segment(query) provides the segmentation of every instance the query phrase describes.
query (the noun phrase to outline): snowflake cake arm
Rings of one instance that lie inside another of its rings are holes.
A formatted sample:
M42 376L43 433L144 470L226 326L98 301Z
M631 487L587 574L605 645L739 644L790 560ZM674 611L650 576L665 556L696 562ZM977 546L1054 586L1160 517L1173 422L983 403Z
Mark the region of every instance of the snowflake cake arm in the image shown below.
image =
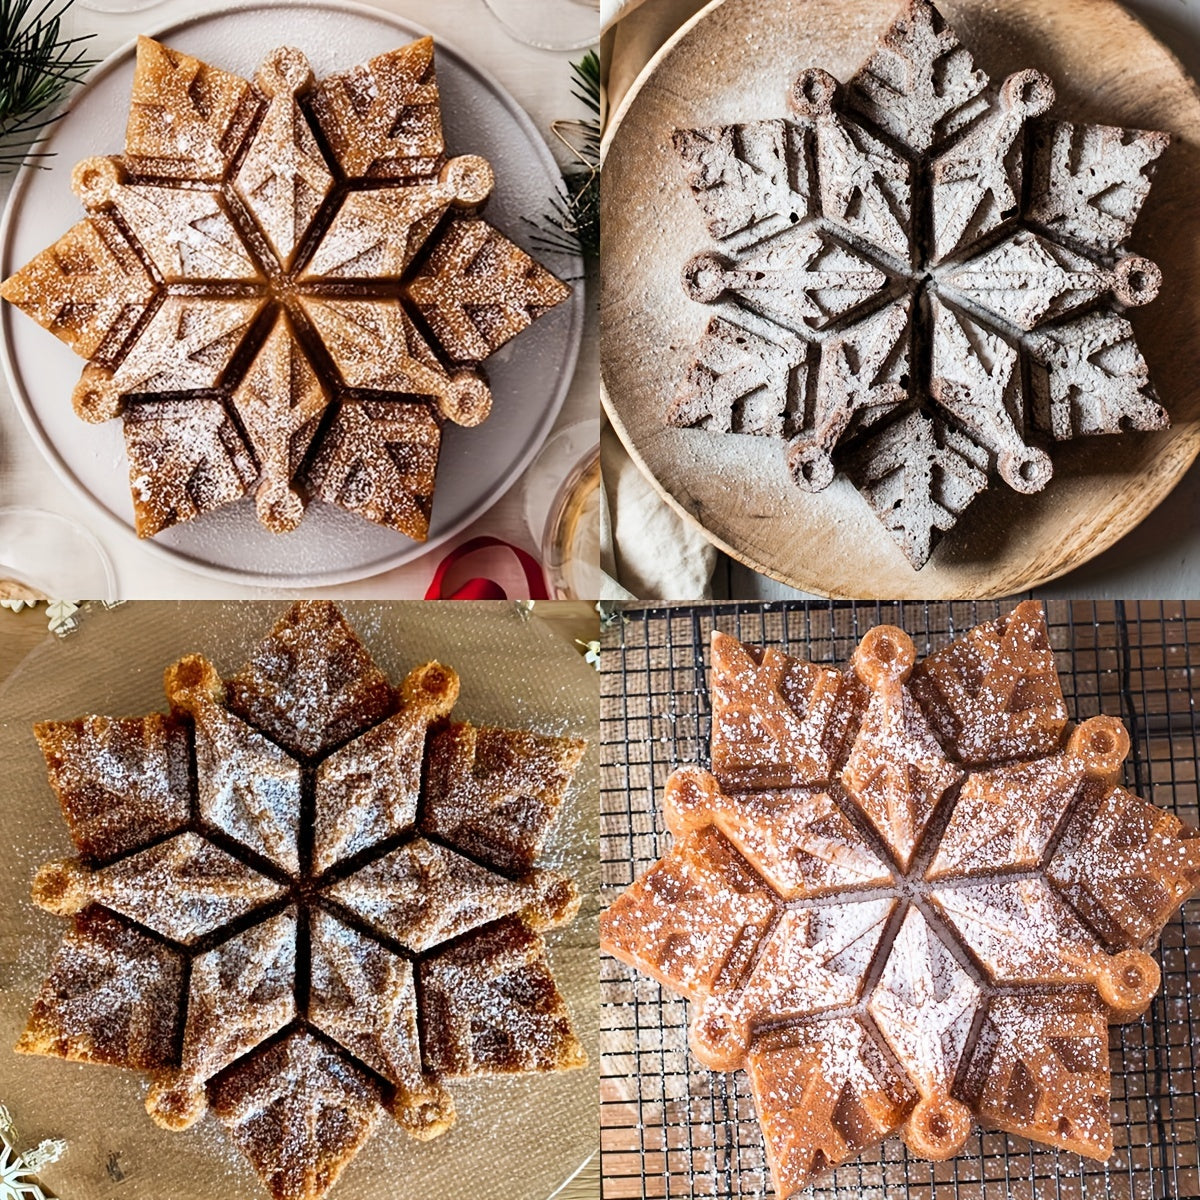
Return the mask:
M855 676L792 657L770 647L759 651L715 629L711 640L713 729L711 743L714 776L728 792L824 784L836 774L849 750L868 697Z
M873 433L847 461L845 470L915 570L926 563L943 534L952 529L963 512L987 486L988 452L950 425L919 412L910 412Z
M888 277L880 268L817 227L797 226L733 259L714 252L703 252L690 259L681 272L684 293L699 304L711 304L727 296L773 323L798 334L823 329L874 298L887 285Z
M847 89L848 104L911 151L922 154L965 128L988 108L988 77L975 67L971 56L928 0L908 0L902 12L884 34L877 49L850 82Z
M1110 956L1041 875L938 887L930 893L930 901L968 947L994 984L1092 984L1109 1012L1109 1020L1123 1024L1141 1015L1158 991L1162 972L1153 958L1139 949L1127 949Z
M881 625L866 633L852 657L855 672L873 695L840 780L848 793L887 844L902 869L907 870L935 812L963 778L963 772L946 758L918 705L905 686L917 655L911 639L897 627Z
M1011 759L1029 759L1053 753L1060 747L1067 714L1043 607L1035 601L1024 601L999 620L978 625L949 645L927 656L914 670L909 685L940 740L963 763L979 766Z
M383 1113L382 1092L375 1080L304 1030L295 1030L284 1039L243 1057L213 1085L211 1096L212 1108L276 1200L319 1200L366 1141Z
M422 984L421 1031L425 1058L432 1070L447 1078L518 1072L567 1070L585 1065L588 1057L572 1028L568 1010L549 969L544 941L518 919L510 918L485 927L422 960L418 967Z
M767 935L746 979L732 989L698 998L689 1030L689 1045L697 1060L713 1069L730 1071L744 1066L756 1036L755 1028L763 1022L779 1018L794 1020L833 1010L853 1007L861 998L865 980L897 905L894 898L881 898L786 910Z
M187 733L184 723L158 713L141 718L86 717L66 722L41 722L33 728L73 840L80 853L92 859L110 859L182 827L191 815Z
M313 866L320 873L342 860L415 826L428 731L433 723L449 715L458 697L460 682L455 670L432 661L413 669L402 683L400 710L324 759L316 770L314 806Z
M144 36L137 41L137 58L125 140L125 160L133 170L142 175L217 182L225 178L258 108L249 82Z
M1032 871L1040 866L1068 811L1078 804L1109 792L1119 781L1130 738L1119 720L1098 715L1076 727L1063 754L1014 763L970 774L955 803L951 819L940 840L937 853L926 872L927 880L993 872L1010 866Z
M1079 991L1054 996L998 994L991 999L986 1021L964 1078L963 1089L985 1124L1096 1159L1107 1159L1113 1151L1110 1109L1111 1086L1106 1015L1096 997Z
M181 954L94 906L77 915L51 963L45 982L34 1002L27 1026L15 1048L22 1053L51 1055L71 1060L153 1070L168 1065L173 1057L182 996L184 963Z
M892 877L886 866L863 842L852 825L825 791L813 789L770 790L725 795L714 776L698 768L681 768L668 777L662 806L669 830L678 838L711 824L717 828L786 902L846 889L864 888L888 883Z
M549 310L566 301L572 289L487 222L477 218L455 218L443 229L424 264L406 286L406 294L423 316L439 346L452 362L471 364L484 360Z
M410 402L344 400L303 478L312 496L402 533L418 542L428 538L437 465L441 446L441 426L430 405Z
M266 98L265 109L231 182L234 190L254 218L282 270L291 270L296 250L335 183L297 99L313 85L313 73L303 52L282 46L266 56L255 77L256 88Z
M827 340L821 348L812 424L789 443L786 463L796 485L806 491L821 491L833 481L835 470L832 454L843 439L882 421L908 400L911 298L905 296Z
M444 149L432 38L426 37L381 55L349 71L324 78L311 97L312 112L337 163L346 177L413 181L435 175L443 163Z
M144 265L111 218L98 216L78 222L52 245L2 282L0 295L68 345L79 356L102 363L115 358L156 295L156 288ZM107 411L100 420L117 414Z
M779 119L719 127L674 130L672 140L690 190L705 218L706 227L713 238L743 246L757 243L808 218L815 208L810 172L811 137L807 130Z
M669 408L666 419L669 424L742 434L759 434L778 437L789 435L805 417L817 351L807 340L783 330L772 330L769 337L748 327L748 323L737 324L714 315L693 351L694 356L680 391Z
M208 1106L206 1082L286 1026L296 1016L295 981L296 911L292 908L198 955L191 961L185 1022L180 1065L155 1072L146 1101L147 1112L158 1125L170 1130L186 1129L202 1117Z
M944 1160L960 1152L975 1124L970 1109L951 1093L970 1035L982 990L916 907L910 907L889 951L886 964L867 1005L869 1015L921 1097L904 1124L904 1138L911 1152L927 1159Z
M510 875L522 875L530 870L559 811L586 748L586 742L575 738L543 736L529 732L463 724L454 724L433 738L429 746L421 827L425 833L435 836L492 868Z
M1149 191L1157 160L1170 144L1170 134L1097 125L1044 120L1034 122L1030 197L1025 214L1027 220L1053 234L1108 255L1116 254L1127 240Z
M887 253L903 265L910 265L913 254L913 169L907 161L864 128L833 109L842 89L836 80L820 68L809 68L799 75L790 92L790 106L802 121L815 127L817 171L821 217L848 230L853 238Z
M763 934L776 915L777 900L766 885L715 829L705 827L678 840L670 852L651 867L601 915L601 947L608 953L642 971L673 990L695 999L732 987L745 970Z
M1132 325L1123 317L1107 311L1094 311L1069 321L1041 328L1025 338L1024 345L1030 368L1033 425L1059 441L1081 436L1119 433L1128 428L1146 431L1165 428L1171 423L1150 382L1148 367L1135 341Z
M1200 832L1181 823L1177 817L1116 786L1100 797L1090 799L1075 810L1047 868L1047 874L1070 905L1103 937L1110 948L1148 948L1157 941L1165 924L1177 908L1200 889Z
M333 603L323 601L291 605L256 649L249 662L223 686L214 671L198 685L211 700L224 686L226 703L233 712L290 752L307 757L328 752L379 722L394 709L394 695L390 685L349 623Z
M49 911L71 916L91 903L99 904L178 944L190 945L219 928L280 897L284 889L195 832L189 830L94 871L78 860L48 863L38 871L33 888L33 901Z
M255 506L260 522L273 532L288 532L300 526L306 503L293 483L331 397L297 338L288 310L281 307L269 334L250 363L229 400L249 440L259 468L260 479L255 490Z
M1026 123L1050 109L1055 97L1052 81L1043 73L1027 69L1008 77L1000 88L997 100L986 115L932 161L930 172L934 261L939 261L971 245L1018 216L1025 172L1023 143Z
M859 1154L901 1126L915 1099L908 1085L855 1017L841 1017L825 1022L802 1025L759 1037L749 1058L748 1072L776 1192L787 1197L806 1187L817 1176Z
M71 186L91 215L116 212L136 239L138 249L166 284L207 281L260 283L261 275L230 216L220 188L185 188L133 183L120 157L96 157L83 160L72 171Z
M933 317L930 394L937 406L951 417L967 436L994 456L999 474L1012 489L1027 494L1042 490L1050 481L1054 467L1047 452L1027 442L1023 425L1025 406L1019 351L1004 338L933 297L929 300Z
M418 1026L418 1010L414 967L410 962L347 926L325 911L315 910L311 914L312 965L309 1016L314 1024L391 1083L396 1091L388 1102L389 1110L409 1135L427 1141L445 1132L455 1121L453 1097L433 1076L423 1071Z
M198 517L243 497L257 476L250 453L222 401L194 398L129 405L124 411L123 424L137 536L150 537L163 530ZM88 367L79 386L86 395L94 394Z

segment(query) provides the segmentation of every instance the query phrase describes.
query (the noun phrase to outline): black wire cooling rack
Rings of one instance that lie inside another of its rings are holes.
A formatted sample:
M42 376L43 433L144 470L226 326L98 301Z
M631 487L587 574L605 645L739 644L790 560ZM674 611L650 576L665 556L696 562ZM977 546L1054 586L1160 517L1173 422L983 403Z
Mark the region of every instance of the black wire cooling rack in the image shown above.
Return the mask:
M603 765L601 827L602 880L610 901L668 847L659 801L665 777L678 765L709 764L708 637L714 626L753 644L772 645L819 662L844 663L867 628L880 623L899 624L913 636L920 656L1012 606L986 603L833 603L634 607L604 635L601 664ZM1104 1165L1000 1133L977 1131L959 1156L941 1164L910 1158L898 1137L844 1165L807 1194L818 1200L1196 1200L1200 1195L1197 1143L1200 1138L1200 901L1191 901L1167 926L1156 956L1162 968L1162 991L1141 1021L1110 1029L1115 1153ZM607 956L602 956L601 1174L603 1200L722 1200L773 1195L745 1073L712 1073L691 1060L687 1051L687 1003ZM1047 603L1048 620L1069 714L1080 721L1101 711L1122 717L1132 736L1125 781L1136 793L1197 825L1200 712L1200 604L1179 602L1059 602Z

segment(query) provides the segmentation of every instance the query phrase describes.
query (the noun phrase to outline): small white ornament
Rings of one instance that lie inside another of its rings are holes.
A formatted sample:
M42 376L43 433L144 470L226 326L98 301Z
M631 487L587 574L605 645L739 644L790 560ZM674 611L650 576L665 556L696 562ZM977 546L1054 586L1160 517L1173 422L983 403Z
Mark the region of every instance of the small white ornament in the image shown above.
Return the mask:
M46 611L49 631L57 635L62 636L73 631L77 626L78 622L74 615L79 610L80 604L74 601L59 600L48 603Z
M8 1109L0 1104L0 1200L47 1200L46 1193L36 1179L36 1173L48 1164L57 1160L66 1150L66 1143L60 1139L47 1139L31 1150L21 1153L15 1148L19 1139Z

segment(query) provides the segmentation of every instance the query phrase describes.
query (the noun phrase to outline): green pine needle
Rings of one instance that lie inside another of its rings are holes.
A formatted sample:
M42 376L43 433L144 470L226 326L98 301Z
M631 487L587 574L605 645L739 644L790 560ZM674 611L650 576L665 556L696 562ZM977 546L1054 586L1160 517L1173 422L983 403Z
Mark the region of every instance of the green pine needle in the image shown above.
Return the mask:
M36 0L0 0L0 172L12 169L28 159L31 163L48 156L42 153L28 154L28 144L63 114L47 115L47 110L56 105L70 87L79 81L96 60L87 59L81 45L94 35L69 38L62 35L61 19L73 0L46 0L35 10Z
M586 119L556 121L551 128L554 134L573 154L575 161L563 171L563 191L552 202L551 210L534 224L537 232L533 238L539 248L549 252L578 253L593 259L599 256L599 179L601 98L600 61L595 51L589 51L582 60L571 64L573 77L572 94L594 115Z

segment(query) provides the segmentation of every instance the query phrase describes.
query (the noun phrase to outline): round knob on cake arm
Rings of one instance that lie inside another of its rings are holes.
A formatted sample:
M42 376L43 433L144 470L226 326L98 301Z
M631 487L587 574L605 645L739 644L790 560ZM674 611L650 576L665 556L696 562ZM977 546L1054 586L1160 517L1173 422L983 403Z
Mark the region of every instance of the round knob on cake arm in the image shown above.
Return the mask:
M455 1121L455 1109L452 1095L438 1083L425 1079L420 1087L406 1087L398 1088L391 1107L392 1116L410 1136L423 1141L430 1140L446 1132Z
M912 1110L902 1133L909 1151L922 1158L939 1161L953 1157L961 1150L973 1128L973 1118L967 1106L949 1096L943 1090L937 1089L923 1096Z
M473 427L479 425L489 416L492 404L492 394L486 381L474 371L464 370L456 373L450 378L443 394L437 398L438 408L444 418L462 427Z
M822 491L832 483L835 472L829 448L816 439L796 439L789 446L786 459L788 469L796 485L805 491L814 492Z
M709 252L702 252L692 257L683 267L681 277L683 290L690 299L700 303L712 303L721 297L728 288L731 264L719 255Z
M1144 1012L1157 993L1161 982L1161 971L1154 959L1141 950L1128 949L1103 960L1093 981L1101 1000L1110 1008L1110 1019L1118 1023L1133 1020Z
M125 173L117 160L106 157L92 157L80 161L72 171L71 184L73 190L90 213L104 208L112 201L125 178Z
M296 95L305 91L314 83L314 76L308 59L302 51L293 47L282 46L270 51L260 64L255 79L256 84L268 96Z
M255 492L255 507L260 522L273 533L285 533L294 531L302 521L305 509L304 502L300 495L280 479L265 479Z
M581 900L578 889L573 880L557 871L539 868L523 878L519 883L528 890L530 900L521 910L521 917L531 929L540 932L567 924L577 915Z
M879 690L891 682L903 683L908 679L916 660L915 647L910 637L896 626L881 625L872 629L862 638L852 658L852 664L858 677L873 690Z
M435 661L430 661L419 666L410 671L401 685L401 698L405 707L421 708L431 719L448 715L456 703L459 695L460 681L456 671Z
M439 174L439 181L448 187L453 195L453 203L456 207L469 208L482 204L494 189L495 179L494 173L489 161L479 155L464 155L449 159Z
M181 1131L193 1125L207 1111L207 1099L205 1083L187 1072L179 1069L170 1069L157 1073L153 1078L145 1103L146 1110L155 1123L168 1130Z
M84 368L72 394L72 404L77 416L89 423L100 423L114 418L120 415L124 407L121 390L112 380L112 373L104 368L89 365Z
M1001 88L1001 101L1004 107L1019 111L1024 118L1040 116L1049 110L1055 99L1055 91L1052 79L1040 71L1027 69L1008 76Z
M1161 269L1152 260L1136 255L1131 255L1119 260L1113 271L1112 292L1123 305L1134 307L1148 304L1157 297L1162 281Z
M164 674L164 690L173 709L194 713L202 702L220 703L224 697L224 685L215 666L201 655L187 655L167 668Z
M78 858L47 863L38 869L31 891L33 902L45 910L64 916L74 915L87 906L91 898L91 883L92 873Z
M700 1003L689 1027L689 1044L694 1055L704 1066L717 1071L730 1071L738 1069L743 1065L750 1045L751 1035L748 1023L724 1006L714 997L708 997Z
M1127 730L1119 720L1111 716L1101 715L1086 720L1075 729L1069 740L1067 750L1068 755L1079 760L1084 772L1093 778L1115 780L1120 777L1122 766L1130 751L1130 740Z
M802 117L809 118L816 118L829 115L838 90L838 81L828 72L819 68L807 68L800 73L793 85L789 99L793 112Z
M663 803L664 815L668 829L676 836L711 824L714 816L722 807L723 796L718 781L710 772L698 767L684 767L673 772L666 781Z

